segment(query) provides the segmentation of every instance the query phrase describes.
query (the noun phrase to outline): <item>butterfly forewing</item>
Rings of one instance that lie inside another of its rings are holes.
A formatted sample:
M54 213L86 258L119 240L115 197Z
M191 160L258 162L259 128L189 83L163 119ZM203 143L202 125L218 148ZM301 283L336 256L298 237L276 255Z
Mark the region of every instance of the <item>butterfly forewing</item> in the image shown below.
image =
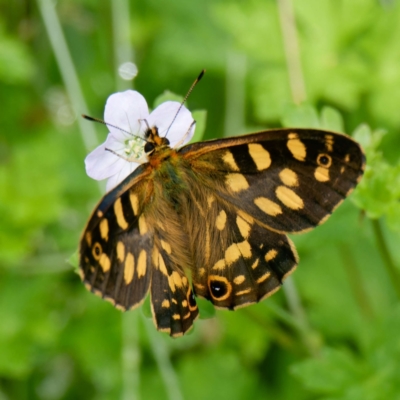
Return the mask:
M220 197L244 211L271 229L280 232L299 232L312 228L324 221L340 203L353 189L361 178L363 171L365 159L360 146L349 137L329 132L301 129L283 129L239 137L189 145L181 150L184 157L189 160L194 171L200 174L204 186L214 187Z
M154 237L150 231L144 232L143 227L142 213L140 207L146 194L143 183L139 184L117 196L110 194L106 195L93 214L82 236L80 248L80 263L82 278L90 290L113 303L117 307L124 310L133 308L139 305L143 300L148 291L151 278L151 250Z

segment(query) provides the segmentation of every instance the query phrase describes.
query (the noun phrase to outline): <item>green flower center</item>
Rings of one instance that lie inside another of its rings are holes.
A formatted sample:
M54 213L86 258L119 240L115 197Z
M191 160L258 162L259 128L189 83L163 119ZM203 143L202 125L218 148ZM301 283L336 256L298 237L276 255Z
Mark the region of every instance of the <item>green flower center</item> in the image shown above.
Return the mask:
M134 137L126 140L125 141L125 146L124 151L128 159L135 159L139 160L144 154L144 143L142 139L138 137Z

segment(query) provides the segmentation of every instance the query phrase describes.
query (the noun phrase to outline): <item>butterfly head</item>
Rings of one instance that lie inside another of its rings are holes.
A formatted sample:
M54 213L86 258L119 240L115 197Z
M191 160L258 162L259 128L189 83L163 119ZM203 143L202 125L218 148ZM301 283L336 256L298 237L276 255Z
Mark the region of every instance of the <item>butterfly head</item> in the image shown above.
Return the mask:
M147 155L149 155L154 152L156 148L166 147L165 146L169 147L170 143L168 139L165 137L160 137L158 132L158 128L155 126L146 130L145 135L146 142L144 146L144 150Z

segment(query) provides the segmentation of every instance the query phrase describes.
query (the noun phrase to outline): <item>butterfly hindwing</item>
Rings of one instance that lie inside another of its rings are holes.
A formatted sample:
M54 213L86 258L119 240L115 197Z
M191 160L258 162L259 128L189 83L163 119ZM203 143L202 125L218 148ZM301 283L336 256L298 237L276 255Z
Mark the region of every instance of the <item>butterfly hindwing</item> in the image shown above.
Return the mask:
M195 294L209 299L216 307L234 309L246 305L257 302L278 290L284 278L294 270L298 261L296 251L290 240L283 234L277 233L263 227L247 214L219 198L213 192L192 184L189 191L186 214L191 233L190 240L196 266L192 271L192 277ZM205 195L207 200L200 201ZM207 214L207 218L202 217Z
M153 249L152 258L153 269L152 273L151 300L152 311L155 323L159 330L166 332L175 337L182 335L193 326L193 321L198 317L198 310L189 281L181 266L175 264L171 255L174 250L170 246L169 242L157 239Z
M339 134L308 129L282 129L274 131L268 131L236 138L224 139L188 145L181 150L183 157L189 160L194 171L201 176L202 184L208 187L214 187L220 196L255 218L269 228L279 232L300 232L311 228L323 222L352 190L361 178L365 159L360 146L349 137Z

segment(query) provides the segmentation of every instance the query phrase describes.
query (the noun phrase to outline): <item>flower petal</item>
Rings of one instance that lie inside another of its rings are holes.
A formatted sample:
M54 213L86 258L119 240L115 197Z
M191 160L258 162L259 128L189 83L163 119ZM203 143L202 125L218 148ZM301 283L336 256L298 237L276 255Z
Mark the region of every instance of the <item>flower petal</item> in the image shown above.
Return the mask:
M159 134L162 137L166 136L169 139L171 147L175 147L177 145L181 146L190 141L194 133L194 124L189 132L189 129L194 121L191 112L184 106L180 109L182 103L171 101L160 104L147 118L150 127L156 126L158 128ZM179 113L177 115L178 109ZM171 124L173 120L173 124Z
M105 149L110 149L118 153L124 149L123 144L118 141L109 133L105 142L89 153L85 160L86 174L94 179L99 180L105 179L119 172L123 167L125 163L128 164L130 163Z
M137 168L140 164L135 162L125 162L122 168L114 175L109 178L106 185L106 191L108 192L120 183Z
M139 120L147 119L148 115L149 115L147 103L143 96L139 92L131 90L116 93L108 97L105 108L104 119L106 122L131 133L134 135L142 135L145 125L145 124ZM127 138L128 134L114 127L107 125L110 131L116 139L123 140Z

